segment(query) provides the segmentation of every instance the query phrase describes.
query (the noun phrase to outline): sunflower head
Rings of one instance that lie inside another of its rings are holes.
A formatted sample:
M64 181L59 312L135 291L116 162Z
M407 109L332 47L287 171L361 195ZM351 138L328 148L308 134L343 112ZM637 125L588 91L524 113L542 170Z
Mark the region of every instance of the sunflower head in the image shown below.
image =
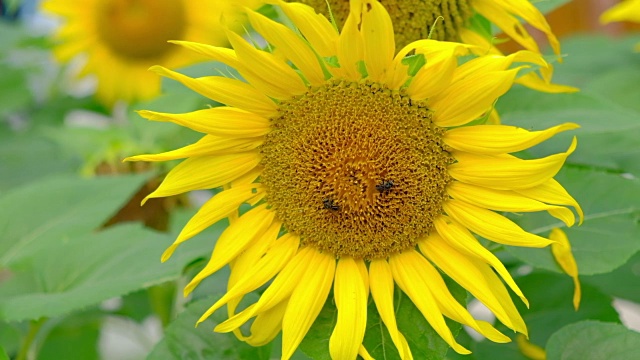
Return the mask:
M179 67L203 60L200 56L168 43L169 40L185 40L205 42L220 45L228 44L221 23L222 18L231 28L239 29L241 24L241 6L257 7L259 0L245 0L228 4L210 0L194 2L183 0L87 0L80 5L68 0L48 0L42 3L44 10L61 18L64 22L54 37L58 45L53 51L58 61L67 62L79 55L84 56L84 65L79 76L91 75L96 77L97 83L96 95L100 101L109 107L119 100L130 102L152 98L159 93L160 85L159 79L146 70L155 63L170 67Z
M219 238L209 262L184 289L187 295L205 278L230 263L229 291L202 316L201 321L226 304L230 317L214 330L235 333L240 339L258 347L283 332L283 359L289 359L317 316L332 288L339 316L328 345L332 359L368 357L362 343L366 326L367 303L370 295L402 358L411 359L411 351L395 320L393 291L395 283L410 298L438 334L458 353L470 353L456 342L445 321L445 317L469 326L495 342L511 341L488 323L475 319L450 293L438 269L447 274L488 307L505 326L526 335L526 327L506 288L528 302L502 263L476 239L475 234L500 244L543 248L553 241L525 231L501 213L546 211L570 227L576 220L570 205L582 216L579 205L553 178L576 146L575 139L565 152L538 159L522 160L513 155L577 125L565 124L541 131L529 131L511 126L483 125L497 99L511 87L524 66L546 66L535 52L523 51L508 56L482 55L470 59L474 46L426 39L412 42L396 53L392 20L382 4L373 0L352 0L341 32L307 5L276 1L297 29L291 29L250 10L247 15L252 26L268 43L273 52L259 48L232 32L225 32L234 50L182 41L180 45L237 69L243 80L215 76L191 78L159 66L151 69L227 106L180 114L143 111L140 115L151 120L173 122L206 134L199 142L168 153L134 156L128 160L160 161L185 158L147 198L167 196L197 189L224 188L198 210L163 256L165 261L178 245L225 217L231 223ZM236 314L236 307L244 295L269 283L259 301ZM254 317L249 334L242 333L239 328ZM252 208L240 215L239 207L247 202Z

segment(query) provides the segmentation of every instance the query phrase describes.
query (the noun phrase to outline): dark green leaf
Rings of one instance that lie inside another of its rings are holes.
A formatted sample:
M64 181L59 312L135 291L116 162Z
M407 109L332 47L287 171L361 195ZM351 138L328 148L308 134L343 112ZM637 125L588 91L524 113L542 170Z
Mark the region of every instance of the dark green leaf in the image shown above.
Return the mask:
M630 330L619 324L606 323L597 321L583 321L563 327L548 340L546 348L548 360L581 360L585 359L596 360L625 360L637 358L640 347L640 333Z
M0 266L11 267L34 252L42 252L49 248L54 248L70 238L81 234L85 235L94 230L107 221L116 211L122 207L147 179L147 175L131 175L125 176L84 179L69 176L49 178L13 190L0 197L0 225L3 235L0 239Z
M640 250L640 225L638 221L640 214L640 204L637 200L640 193L640 181L636 179L629 179L619 175L594 171L585 169L567 168L556 177L576 199L581 205L586 216L583 225L564 229L572 245L572 251L576 259L580 274L589 275L610 272L627 262L630 257ZM539 249L512 247L507 247L508 252L524 261L537 267L555 271L560 271L548 248ZM545 214L537 213L517 217L516 221L528 231L546 236L552 227L563 227L563 224Z
M220 296L207 298L190 304L166 329L164 339L157 344L147 359L152 360L171 360L220 359L265 360L270 359L271 345L255 348L239 340L231 333L218 333L211 331L215 326L226 319L226 312L221 310L216 312L208 319L195 328L195 323L200 317Z

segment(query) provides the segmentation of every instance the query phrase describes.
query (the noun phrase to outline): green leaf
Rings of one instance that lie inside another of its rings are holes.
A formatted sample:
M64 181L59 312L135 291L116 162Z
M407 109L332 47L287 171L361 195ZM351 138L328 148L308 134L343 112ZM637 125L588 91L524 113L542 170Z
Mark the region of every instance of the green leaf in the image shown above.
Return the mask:
M84 179L71 176L62 176L44 179L13 190L0 197L0 227L3 231L3 236L0 240L0 266L10 267L33 252L56 246L66 239L75 235L85 234L96 229L103 224L122 207L147 179L148 175L128 175L113 177L101 177L90 179Z
M139 224L133 223L111 227L99 233L86 233L69 235L59 239L57 243L46 244L46 246L33 246L28 256L22 256L20 263L13 263L11 277L0 285L0 318L13 321L57 316L92 305L104 300L177 278L182 270L182 263L177 261L161 265L159 259L163 250L172 241L168 236L145 229Z
M629 172L640 176L640 162L636 160L640 155L640 149L637 145L640 137L640 125L638 113L611 103L596 96L584 93L564 94L546 94L520 87L513 89L498 101L497 106L504 124L518 126L532 131L550 127L566 122L573 122L581 125L580 129L559 134L553 138L527 151L532 157L541 157L554 153L566 151L572 137L577 136L578 144L576 151L566 160L569 163L600 168L615 172Z
M595 286L608 295L640 303L640 278L640 252L638 252L623 266L609 273L597 275L581 277L582 281Z
M77 157L68 157L63 156L61 148L48 139L31 133L23 134L17 134L12 133L0 137L0 182L0 195L8 189L20 185L24 185L29 182L36 181L51 175L70 174L74 173L80 166L79 162Z
M637 200L640 195L640 179L629 179L619 175L569 167L560 173L556 178L576 199L581 205L585 214L585 221L581 226L575 225L571 228L563 228L572 244L572 249L580 275L589 275L609 272L625 264L640 248L640 225L638 221L640 214L640 204ZM506 247L510 254L536 267L559 272L559 268L552 256L549 248L538 249L514 247ZM554 227L564 227L564 224L543 213L534 213L514 218L525 230L544 236Z
M175 360L215 359L270 360L271 344L255 348L239 340L231 333L218 333L211 331L215 326L226 319L226 311L218 311L196 328L195 324L200 317L220 296L214 296L189 304L184 312L179 315L166 329L165 336L154 348L146 360Z
M412 302L403 292L396 288L394 299L395 314L399 329L408 341L414 357L427 360L444 359L449 347L447 343L437 334ZM315 360L330 360L329 349L329 339L337 322L337 311L331 295L316 320L300 345L300 350L308 356ZM400 359L399 354L393 343L387 330L378 313L374 302L370 301L368 305L367 318L367 330L364 337L363 344L372 357L378 359ZM452 281L448 280L448 286L454 296L460 303L465 304L467 292ZM463 326L452 321L446 321L455 336Z
M0 346L0 360L10 360L6 352L2 346Z
M98 352L98 340L100 335L101 319L101 315L95 310L88 313L79 313L65 319L54 327L47 335L42 346L38 352L38 360L74 359L91 360L100 358Z
M408 56L402 59L401 63L408 66L408 75L413 76L426 64L426 59L423 53L415 55Z
M26 70L9 66L0 60L0 116L19 110L27 106L32 101L32 94L28 87L27 81Z
M640 334L628 329L621 325L596 321L584 321L566 326L554 334L549 340L546 347L547 355L547 360L554 360L558 359L567 360L599 359L614 360L624 360L637 358L640 347Z
M17 324L13 324L6 322L0 321L0 348L4 348L5 351L9 354L17 354L19 347L21 342L22 334L20 330L17 326Z

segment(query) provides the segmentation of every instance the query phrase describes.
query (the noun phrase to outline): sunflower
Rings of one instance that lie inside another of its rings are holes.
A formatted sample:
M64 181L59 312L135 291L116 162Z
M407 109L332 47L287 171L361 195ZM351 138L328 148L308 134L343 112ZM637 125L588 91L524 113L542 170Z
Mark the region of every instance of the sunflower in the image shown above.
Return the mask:
M527 0L378 0L386 7L396 29L395 40L399 48L413 41L427 38L478 45L477 53L502 54L494 45L494 39L488 26L477 20L476 13L482 16L525 49L540 53L538 44L521 23L522 20L546 35L549 43L561 63L559 42L543 15ZM532 72L520 77L516 82L538 91L556 93L577 92L578 88L551 83L553 66L549 64L540 70L540 75ZM299 0L299 2L307 4L328 16L330 11L339 27L344 24L349 13L349 0Z
M603 13L600 18L600 21L605 24L613 22L627 21L636 23L640 23L640 0L626 0L614 6ZM640 43L636 45L636 50L640 52Z
M205 1L165 0L87 0L81 3L65 0L46 0L42 6L45 11L61 17L66 22L55 34L57 45L54 52L56 59L64 63L81 54L87 58L80 75L94 75L97 79L97 98L109 107L119 99L129 102L152 98L160 92L160 79L147 71L150 66L159 63L171 68L188 65L203 58L180 47L168 44L167 40L184 39L221 45L228 44L219 21L223 15L227 17L226 21L233 24L235 6L227 2ZM239 3L249 6L255 6L256 0L246 0Z
M229 263L231 270L227 293L202 316L199 323L226 304L230 318L214 328L219 332L232 332L252 346L267 344L282 330L282 359L289 359L316 318L332 289L338 316L328 347L333 359L353 359L359 354L369 357L362 344L367 320L367 301L371 297L402 358L413 357L395 319L393 294L395 283L408 296L439 335L458 353L470 353L454 339L444 317L469 326L495 342L511 341L487 322L477 320L451 295L439 271L444 272L484 303L505 326L524 334L528 333L506 287L528 302L502 263L476 239L473 233L498 243L515 246L545 247L553 241L527 232L496 211L519 212L545 211L570 226L576 221L571 205L583 216L577 203L553 177L576 147L575 138L566 152L526 161L509 154L526 149L578 125L567 123L537 132L505 125L482 125L481 119L491 111L493 102L510 88L522 68L510 68L513 62L544 64L537 54L524 50L509 56L483 55L459 64L460 56L467 58L473 45L424 39L409 44L396 54L392 21L382 4L374 0L354 0L342 31L338 32L327 19L305 4L277 2L297 29L293 30L250 10L248 20L275 52L262 51L233 32L226 31L233 50L185 41L179 44L237 69L245 81L217 76L192 78L156 65L152 70L226 106L179 114L140 111L148 120L172 122L205 134L198 142L170 152L130 157L129 161L158 161L184 159L147 198L162 197L194 190L222 187L192 218L161 258L166 261L180 244L223 218L231 221L218 240L208 263L185 288L185 295L191 293L200 282ZM236 313L236 309L244 295L266 285L259 301ZM240 327L254 317L249 334L241 332ZM251 208L239 214L240 205L247 203Z

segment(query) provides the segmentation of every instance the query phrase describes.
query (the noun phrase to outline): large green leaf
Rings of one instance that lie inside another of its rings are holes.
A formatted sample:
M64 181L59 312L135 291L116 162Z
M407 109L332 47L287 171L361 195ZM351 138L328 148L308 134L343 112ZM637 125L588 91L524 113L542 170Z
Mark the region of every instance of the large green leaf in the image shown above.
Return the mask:
M183 265L179 262L161 264L158 260L163 250L172 241L168 236L145 229L139 224L133 223L111 227L101 232L76 234L62 238L56 243L35 247L11 269L11 277L0 285L0 318L13 321L56 316L92 305L104 300L176 278L180 273Z
M166 329L165 336L155 347L147 359L152 360L175 360L218 359L267 360L271 358L271 344L255 348L239 340L231 333L218 333L211 331L215 326L226 319L226 312L222 310L216 312L208 319L195 328L195 323L200 317L220 296L213 296L190 304Z
M582 281L593 285L597 287L606 294L640 303L640 252L638 252L623 266L609 273L597 275L581 277Z
M100 358L98 352L98 341L100 334L100 330L102 323L102 315L96 310L88 312L81 312L69 317L58 323L47 333L42 346L38 352L38 360L74 359L91 360Z
M71 237L91 232L103 224L122 207L147 179L148 175L130 175L114 177L100 177L92 179L84 179L71 176L62 176L44 179L13 190L0 197L0 227L3 235L0 239L0 266L12 267L22 259L33 253L56 247Z
M572 251L576 259L580 274L589 275L609 272L625 264L640 248L640 224L638 220L640 213L640 181L636 179L629 179L620 175L576 168L566 168L557 178L577 200L584 210L585 218L583 225L564 229L572 245ZM512 247L507 247L509 253L524 261L537 267L556 271L560 271L548 248L539 249ZM544 214L539 213L515 217L516 221L528 231L546 236L553 227L565 227L562 223Z
M434 330L407 296L396 288L394 299L395 314L399 329L404 335L407 340L415 358L428 360L443 359L449 349L448 345ZM337 316L337 310L331 297L325 304L320 314L307 334L300 346L300 350L310 357L315 360L330 359L329 350L329 339L336 324ZM374 302L370 301L368 306L367 319L367 328L363 344L372 357L378 359L400 359L399 354L387 330L378 313ZM456 299L464 305L467 292L453 281L448 281L449 288ZM460 330L462 325L451 321L446 322L455 336Z
M23 133L17 134L13 132L0 135L0 180L0 194L13 187L40 180L46 176L74 173L79 167L79 157L75 155L71 156L64 156L59 146L50 140L32 133Z
M606 169L617 172L629 172L640 175L640 169L638 140L640 133L639 113L586 93L564 94L545 94L522 88L515 88L498 101L498 108L502 116L503 123L533 130L538 130L554 126L566 122L578 123L582 128L572 131L563 133L527 151L531 156L540 157L567 150L571 137L578 136L578 147L566 162L580 165Z
M630 330L619 324L606 323L597 321L583 321L563 327L548 340L546 348L548 360L554 360L558 359L567 360L599 359L606 360L625 360L638 358L640 346L640 333Z

